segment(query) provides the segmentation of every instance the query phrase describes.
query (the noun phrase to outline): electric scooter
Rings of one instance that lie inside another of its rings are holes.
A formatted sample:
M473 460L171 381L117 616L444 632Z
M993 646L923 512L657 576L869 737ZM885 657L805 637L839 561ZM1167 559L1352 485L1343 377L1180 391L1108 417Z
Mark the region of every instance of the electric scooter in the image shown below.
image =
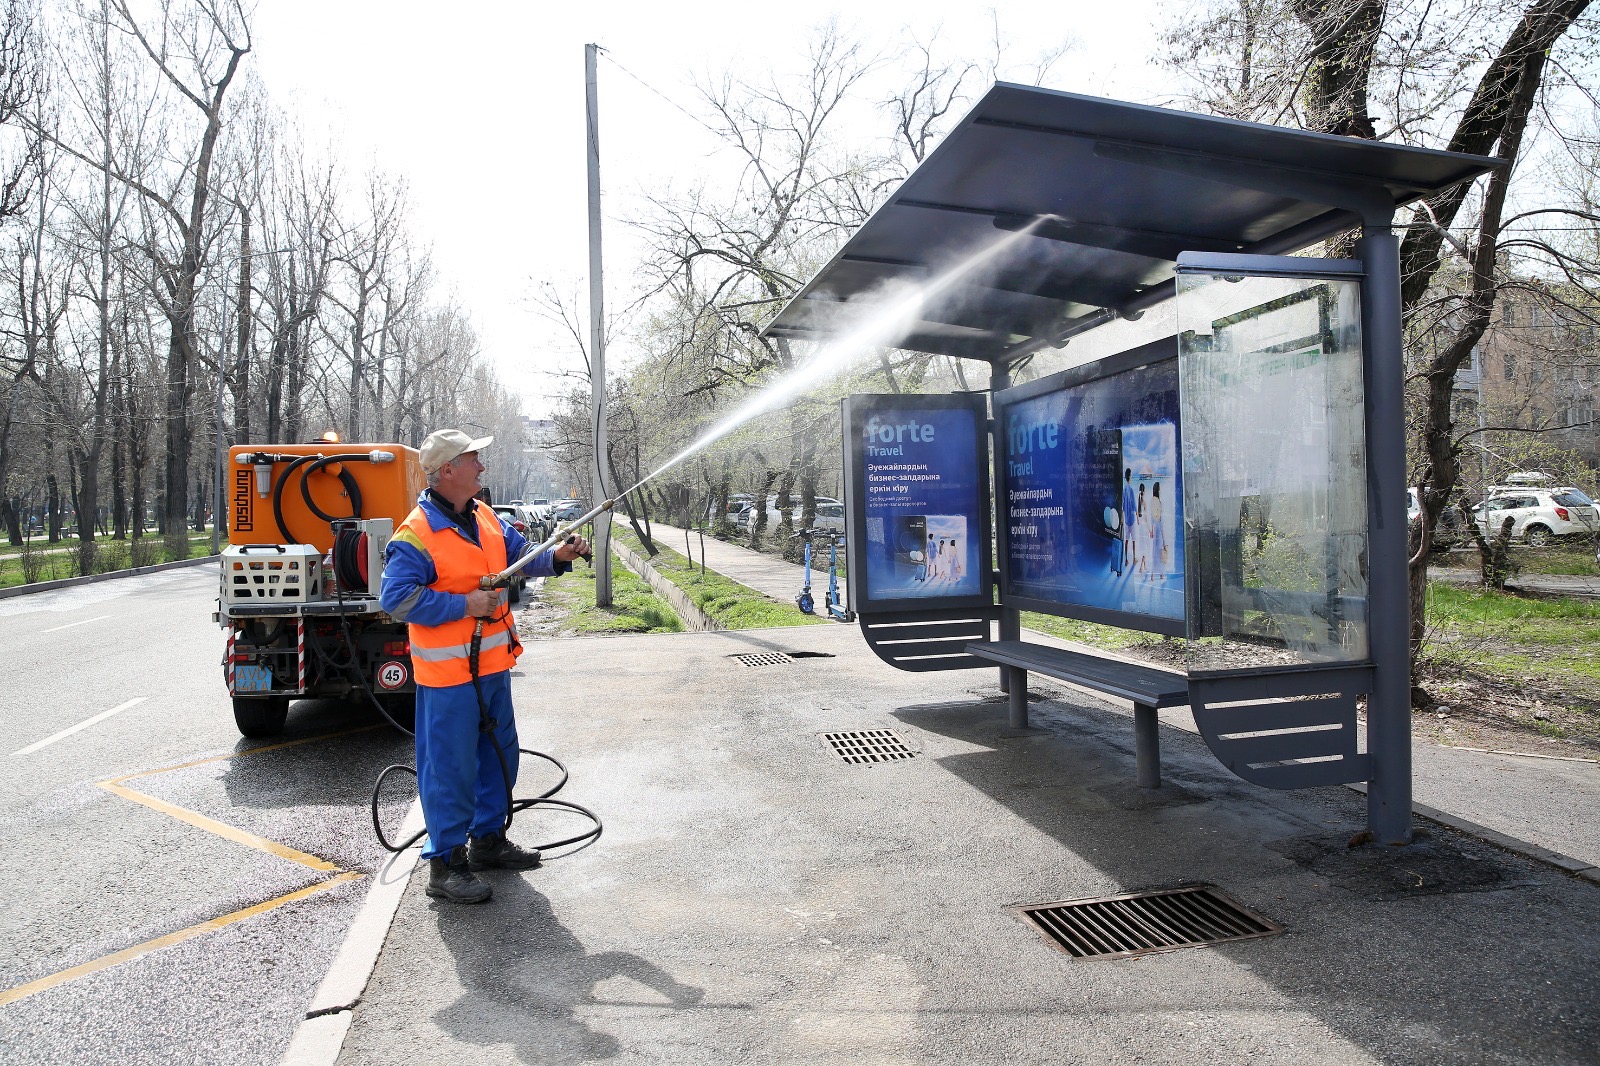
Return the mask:
M811 590L811 537L815 530L803 530L793 535L803 541L804 569L804 581L802 589L795 597L796 606L802 613L810 615L814 613L814 600Z
M838 578L837 549L844 536L836 533L830 535L830 554L828 590L826 600L826 610L828 615L838 621L848 623L854 621L855 614L841 603L841 599Z

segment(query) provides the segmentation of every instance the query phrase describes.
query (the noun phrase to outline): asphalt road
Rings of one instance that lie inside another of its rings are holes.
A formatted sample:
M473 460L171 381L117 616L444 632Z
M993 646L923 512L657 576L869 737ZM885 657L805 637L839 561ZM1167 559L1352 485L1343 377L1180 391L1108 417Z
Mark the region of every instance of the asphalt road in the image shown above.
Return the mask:
M298 703L277 742L243 741L235 730L219 664L225 634L213 623L216 572L202 566L0 601L0 646L5 649L5 684L0 686L1 848L8 859L1 868L0 1046L8 1063L277 1063L384 856L373 837L368 804L372 781L384 765L411 762L410 743L365 709L327 700ZM387 824L398 824L410 796L385 802Z

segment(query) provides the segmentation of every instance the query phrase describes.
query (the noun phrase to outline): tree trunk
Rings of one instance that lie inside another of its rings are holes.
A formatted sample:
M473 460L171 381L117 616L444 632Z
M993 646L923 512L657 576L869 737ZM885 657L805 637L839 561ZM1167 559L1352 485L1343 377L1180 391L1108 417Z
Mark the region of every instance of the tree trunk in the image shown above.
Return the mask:
M1450 342L1426 369L1426 404L1423 415L1422 448L1427 465L1420 478L1423 533L1419 550L1409 559L1410 601L1413 606L1410 629L1413 672L1425 637L1426 619L1419 605L1425 606L1427 557L1440 516L1460 481L1459 444L1456 438L1453 404L1454 380L1487 330L1497 295L1499 238L1511 177L1510 166L1489 175L1476 246L1472 251L1471 293L1461 322ZM1503 157L1515 161L1548 59L1548 43L1544 49L1533 51L1524 46L1509 56L1503 51L1499 61L1513 62L1519 69L1516 77L1506 82L1486 73L1484 81L1511 95L1497 105L1503 126L1494 141ZM1579 12L1587 1L1572 1Z
M250 404L250 382L251 378L250 341L252 334L253 318L250 303L252 264L251 227L251 215L248 205L241 205L240 269L236 300L236 346L233 377L234 427L233 441L237 444L248 444L253 440ZM220 411L218 417L218 433L222 432Z

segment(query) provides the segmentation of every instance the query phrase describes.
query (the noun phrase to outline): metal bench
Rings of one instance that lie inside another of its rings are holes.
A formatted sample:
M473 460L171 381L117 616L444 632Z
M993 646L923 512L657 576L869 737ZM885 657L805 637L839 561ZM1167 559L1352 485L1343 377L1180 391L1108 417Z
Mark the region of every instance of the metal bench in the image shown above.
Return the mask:
M1002 665L1008 669L1010 722L1015 729L1028 725L1027 674L1031 671L1134 702L1137 779L1140 787L1155 788L1161 785L1157 710L1162 707L1187 706L1190 702L1188 678L1184 674L1081 652L1018 641L973 642L966 645L966 654Z

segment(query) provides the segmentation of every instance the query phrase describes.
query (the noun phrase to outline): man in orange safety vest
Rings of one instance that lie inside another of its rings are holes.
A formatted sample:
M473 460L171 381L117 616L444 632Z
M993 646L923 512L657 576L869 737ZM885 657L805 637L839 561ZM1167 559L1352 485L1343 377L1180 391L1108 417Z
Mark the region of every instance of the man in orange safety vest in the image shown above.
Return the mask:
M481 590L481 578L502 572L530 549L525 537L477 497L485 468L478 455L494 438L475 439L458 429L442 429L427 436L419 454L429 485L386 549L380 604L394 619L408 623L413 669L417 686L416 745L418 788L429 838L422 856L431 862L428 895L459 903L483 902L492 896L491 886L476 874L486 868L528 869L539 865L540 854L506 839L507 800L518 769L518 742L510 691L510 671L522 649L503 590ZM537 556L521 572L528 577L561 574L590 549L581 536ZM469 654L473 633L480 618L485 623L475 678Z

